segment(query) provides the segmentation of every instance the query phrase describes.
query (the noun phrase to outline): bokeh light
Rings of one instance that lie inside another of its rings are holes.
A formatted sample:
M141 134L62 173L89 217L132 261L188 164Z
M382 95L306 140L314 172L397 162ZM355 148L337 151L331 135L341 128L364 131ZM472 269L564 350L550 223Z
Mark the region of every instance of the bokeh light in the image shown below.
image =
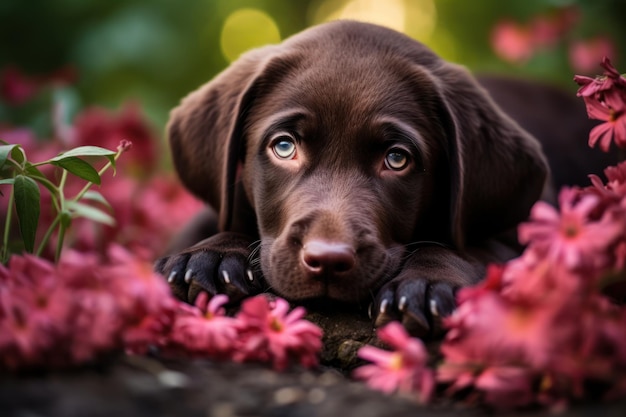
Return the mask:
M268 44L279 43L281 39L280 31L274 19L266 13L260 10L249 8L245 8L236 10L227 17L224 23L221 34L220 39L221 50L225 58L230 62L234 61L243 53L250 49Z
M384 2L375 0L319 0L311 3L308 13L308 21L312 24L339 19L349 19L373 23L388 27L404 33L427 44L435 29L437 21L437 10L433 0L388 0Z
M445 59L464 65L474 72L504 74L553 82L569 90L576 90L571 78L575 72L592 75L601 70L597 63L607 53L618 68L626 66L626 0L541 0L519 1L486 0L477 1L457 0L195 0L182 3L163 0L75 0L39 1L37 8L22 0L0 0L0 70L13 66L36 78L45 77L69 66L76 74L75 93L83 105L96 104L111 108L119 107L128 99L136 99L159 128L166 123L169 112L183 96L215 76L246 50L270 43L275 43L312 25L340 18L372 22L398 30L425 44ZM514 22L536 38L531 56L522 61L510 61L497 51L493 38L494 28L504 21ZM0 107L0 120L8 120L14 110Z

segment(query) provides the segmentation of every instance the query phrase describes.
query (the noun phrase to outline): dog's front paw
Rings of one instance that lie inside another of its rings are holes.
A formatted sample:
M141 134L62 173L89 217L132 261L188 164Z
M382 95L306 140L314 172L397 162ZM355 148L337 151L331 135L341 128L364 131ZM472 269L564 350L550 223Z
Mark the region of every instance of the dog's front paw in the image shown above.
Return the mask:
M238 301L245 297L262 292L265 288L264 281L260 273L256 272L251 264L251 241L244 236L232 233L221 233L199 243L192 247L179 253L158 259L155 264L155 270L163 275L167 280L174 295L184 301L192 303L201 291L205 291L212 295L219 293L227 294L231 302Z
M456 293L458 289L478 282L484 275L484 264L466 256L462 256L452 250L442 247L426 247L414 252L407 260L403 268L395 278L383 286L376 296L371 308L371 314L376 326L380 327L394 320L399 320L411 335L423 338L438 338L444 334L443 318L451 315L456 306Z
M396 320L400 321L411 335L422 338L439 337L443 332L442 319L450 315L455 310L455 294L459 286L455 283L443 281L432 281L423 276L404 274L399 276L381 288L374 301L371 312L376 327L381 327L390 322Z

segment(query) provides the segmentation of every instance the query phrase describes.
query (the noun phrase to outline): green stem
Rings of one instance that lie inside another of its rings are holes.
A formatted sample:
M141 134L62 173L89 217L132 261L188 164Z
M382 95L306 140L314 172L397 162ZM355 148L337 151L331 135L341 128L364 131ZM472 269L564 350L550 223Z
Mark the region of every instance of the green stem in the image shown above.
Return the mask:
M17 172L22 173L24 170L24 166L22 165L10 158L9 157L6 161L6 163L13 165L16 168Z
M6 263L8 260L8 249L10 233L10 229L12 218L14 199L14 187L11 186L7 209L7 213L5 221L5 225L3 237L3 242L2 249L0 253L0 260L2 264Z
M40 257L42 255L43 251L47 245L49 240L50 240L51 236L61 219L61 215L58 215L53 221L49 228L47 230L36 252L36 256Z
M56 249L55 252L55 264L56 262L57 264L60 259L63 247L63 243L65 235L66 229L66 227L63 221L60 222L59 232Z
M59 231L55 254L55 262L59 261L63 247L63 243L68 226L71 224L62 220L62 218L66 210L66 201L64 193L64 187L67 177L67 171L63 170L62 176L58 187L59 197L59 209L58 214L49 230L48 230L40 248L41 252L45 246L42 245L48 241L55 227L59 226ZM114 162L119 158L123 151L119 149L113 158L113 162L110 161L106 164L98 171L98 175L102 176L108 169L112 167ZM88 182L75 197L73 197L71 201L78 202L88 190L92 187L93 183Z
M72 200L76 202L80 200L84 195L93 185L93 183L89 182L81 189L81 190ZM105 165L98 171L98 175L101 176L114 164L110 161ZM119 150L118 151L113 157L114 161L118 161L117 160L121 155L123 151Z
M58 188L59 193L59 197L60 209L55 220L58 224L59 228L57 243L55 251L55 262L59 261L63 245L66 230L68 226L62 219L66 209L66 204L64 192L64 187L67 180L68 172L69 171L63 170L62 174Z

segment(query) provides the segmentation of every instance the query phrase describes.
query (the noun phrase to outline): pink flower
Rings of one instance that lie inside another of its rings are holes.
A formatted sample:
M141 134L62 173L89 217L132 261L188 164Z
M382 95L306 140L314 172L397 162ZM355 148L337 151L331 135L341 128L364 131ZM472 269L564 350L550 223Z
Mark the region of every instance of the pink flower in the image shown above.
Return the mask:
M74 359L78 362L90 359L104 352L124 348L131 353L143 353L152 345L158 345L170 329L176 304L163 277L153 272L152 264L118 246L111 246L108 251L109 259L106 263L93 253L65 252L59 264L59 269L63 271L63 277L67 284L74 292L80 314L76 316L73 326L76 333L84 335L72 345Z
M577 95L581 97L590 97L595 96L599 93L619 87L626 87L626 80L621 75L613 66L608 58L605 55L602 60L601 65L604 69L603 75L593 78L585 76L575 75L574 81L580 85Z
M378 331L379 338L392 347L395 351L388 351L369 346L362 347L358 352L358 356L374 363L373 364L361 366L354 371L354 377L365 380L371 388L387 393L391 393L395 391L418 394L420 402L428 402L432 394L435 385L433 372L427 368L427 352L422 342L418 339L410 337L401 324L397 322L392 322Z
M589 72L594 70L597 68L597 64L604 56L613 56L615 52L615 48L612 41L605 37L597 37L595 38L583 41L573 41L569 48L569 61L574 70L582 72Z
M626 309L612 304L606 297L599 295L599 286L580 286L575 283L590 280L587 269L578 275L562 265L563 258L541 258L529 247L523 256L508 263L505 268L489 267L486 281L476 286L462 289L458 294L459 308L444 322L449 330L441 347L444 360L437 370L437 381L449 384L448 394L472 388L484 402L497 407L515 407L534 403L557 404L568 398L584 396L586 392L585 384L589 381L603 381L612 385L626 369L626 338L624 332Z
M187 191L178 180L171 176L154 176L145 183L139 186L135 193L129 224L124 228L118 227L117 239L126 243L127 246L149 248L154 257L165 249L164 243L171 241L173 235L179 231L181 226L201 210L204 205Z
M110 149L116 149L121 140L127 140L133 142L133 147L119 160L118 165L127 168L128 172L143 175L152 171L158 162L157 155L158 140L141 114L140 107L136 104L128 104L122 108L119 114L113 114L101 108L91 108L82 112L77 116L74 124L76 145L95 145Z
M604 172L608 179L609 183L609 187L613 189L623 195L626 196L626 177L626 161L620 163L616 166L610 166L606 168Z
M574 7L559 8L555 13L534 16L528 24L522 24L509 20L500 20L491 31L491 45L496 54L502 59L515 64L522 64L529 60L538 49L554 48L572 28L578 19L578 10Z
M95 359L103 353L121 348L121 334L125 321L123 309L119 301L126 298L126 288L122 277L111 277L102 266L102 260L94 254L71 251L65 251L59 263L58 270L63 272L59 275L64 284L74 295L74 306L76 314L68 324L72 329L73 340L69 345L71 356L73 363L81 363Z
M278 297L272 302L262 295L245 300L237 316L240 332L240 342L235 353L234 359L241 362L250 360L268 362L272 362L275 369L281 370L286 368L290 358L298 360L300 364L306 367L316 366L318 362L317 354L321 348L321 342L322 332L320 328L303 318L306 313L303 307L297 307L290 312L288 302Z
M50 85L57 84L70 84L76 81L76 74L74 69L70 67L61 68L51 74L43 76L28 76L15 67L10 66L0 71L0 98L12 105L18 106L30 100L44 88Z
M578 96L583 96L586 105L588 116L592 119L600 120L605 122L593 128L590 134L589 144L592 148L598 141L602 150L608 152L612 139L618 147L626 148L626 80L612 65L606 56L601 63L604 70L603 76L594 78L576 75L574 79L581 87L578 92Z
M536 394L533 389L533 385L536 379L536 374L528 368L520 366L496 366L485 369L476 379L474 385L478 390L485 393L484 401L493 406L500 409L507 409L531 404L535 399Z
M15 105L19 105L29 100L36 95L41 87L40 82L32 78L25 75L16 68L14 67L8 67L2 71L0 78L0 93L3 99L10 104Z
M563 29L558 20L544 16L535 16L530 23L529 31L532 37L533 44L539 47L549 48L555 46L561 38Z
M603 151L608 152L612 139L619 148L626 148L626 92L618 90L608 90L603 93L602 102L594 97L585 97L585 101L589 118L604 121L604 123L598 125L591 130L589 140L589 146L594 147L599 141L599 146Z
M118 291L118 304L132 315L134 310L146 314L161 314L163 310L171 310L175 308L175 303L165 279L154 271L153 264L149 260L152 253L146 252L143 257L139 252L132 253L121 246L113 244L108 248L107 266L103 270L105 277L110 281L111 287Z
M477 298L467 300L460 305L455 313L447 319L446 324L449 330L441 349L449 364L461 364L470 363L480 367L499 366L506 366L514 364L525 364L539 367L547 364L553 355L557 353L553 348L563 337L555 332L554 325L562 320L559 306L551 303L535 304L519 301L511 301L494 292L481 293ZM568 333L571 329L561 326L558 331Z
M12 257L7 267L0 265L0 367L16 368L28 366L37 366L48 363L51 367L56 364L43 354L54 348L68 333L67 322L74 312L72 308L73 295L58 283L58 275L52 263L30 255Z
M530 404L536 400L534 388L543 375L557 360L571 352L572 342L578 333L578 323L570 314L573 307L567 293L559 295L553 293L549 297L539 294L536 300L510 299L496 290L470 288L460 290L459 298L464 300L453 315L445 320L449 330L441 347L444 360L437 370L437 381L449 384L448 394L472 388L478 392L482 401L500 408L509 408Z
M58 367L84 363L124 349L133 353L145 353L149 346L159 344L170 329L175 303L163 278L153 272L150 264L119 248L111 248L111 263L107 263L95 254L66 251L57 265L30 255L12 257L7 268L0 265L0 368Z
M232 355L238 334L237 329L237 320L226 316L223 307L228 301L228 296L221 294L215 295L209 301L207 292L200 292L193 307L185 304L179 303L178 311L170 335L170 339L166 343L166 349L173 351L182 351L196 355L217 358L226 358Z
M150 346L161 344L173 323L177 302L171 294L169 287L163 277L154 272L152 263L138 256L129 252L120 246L112 245L108 252L110 266L104 267L104 272L112 282L116 282L124 287L121 291L117 291L117 302L124 319L124 329L122 333L122 341L127 352L142 354L146 352Z
M559 194L560 212L550 205L544 202L536 202L531 211L530 221L519 226L519 238L521 243L526 244L540 256L544 256L551 262L561 262L568 268L572 269L580 267L602 267L607 261L607 250L623 232L621 225L609 216L603 216L600 220L595 220L590 217L591 212L595 209L598 203L598 198L592 195L583 195L579 197L577 190L564 188Z
M592 272L588 269L584 269L580 273L564 266L561 262L555 262L549 258L539 254L529 247L521 256L508 262L502 276L503 286L501 292L503 296L512 301L533 300L537 302L548 302L551 298L558 302L569 295L578 293L583 288L587 288L586 283L595 281L586 275Z
M626 323L626 309L615 305L606 298L597 294L591 294L578 302L570 312L570 320L576 323L576 331L572 333L569 343L562 345L560 355L556 356L546 370L553 376L568 382L559 387L553 387L552 390L561 390L560 396L567 396L584 397L586 389L585 381L604 381L611 384L622 374L626 371L626 337L624 337L624 330Z
M529 29L533 38L533 42L537 47L550 48L556 46L575 25L580 19L580 13L577 7L571 6L557 9L552 13L535 16L530 22Z
M620 163L615 166L610 166L605 168L604 172L607 178L607 183L605 184L597 175L589 175L593 186L585 188L583 191L598 195L605 200L605 204L608 206L624 206L624 199L626 199L626 161Z
M527 28L512 21L504 20L497 23L491 33L491 45L497 55L508 62L515 63L523 63L529 59L533 55L534 47L531 33Z

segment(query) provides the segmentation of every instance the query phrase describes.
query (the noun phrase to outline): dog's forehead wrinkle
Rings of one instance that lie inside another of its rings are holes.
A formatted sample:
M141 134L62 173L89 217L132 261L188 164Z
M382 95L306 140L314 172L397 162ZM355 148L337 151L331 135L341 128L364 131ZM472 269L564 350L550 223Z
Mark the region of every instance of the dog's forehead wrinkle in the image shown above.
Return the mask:
M349 152L352 156L366 150L362 148L362 139L372 139L381 140L383 131L381 124L393 125L398 133L413 140L421 154L429 153L427 136L432 136L437 127L431 126L436 118L429 105L424 106L422 101L428 103L432 101L431 94L411 94L405 88L398 92L390 91L386 87L373 88L366 82L348 88L336 87L338 82L310 79L303 75L299 90L292 93L288 87L281 94L279 99L275 99L270 103L262 101L259 112L250 123L251 127L265 135L281 126L290 128L300 134L306 142L325 144L329 142L333 143L334 156L339 160ZM335 148L344 147L343 151ZM351 137L356 140L345 140ZM389 81L389 85L397 84ZM338 88L343 91L338 94ZM379 135L373 135L378 131Z

